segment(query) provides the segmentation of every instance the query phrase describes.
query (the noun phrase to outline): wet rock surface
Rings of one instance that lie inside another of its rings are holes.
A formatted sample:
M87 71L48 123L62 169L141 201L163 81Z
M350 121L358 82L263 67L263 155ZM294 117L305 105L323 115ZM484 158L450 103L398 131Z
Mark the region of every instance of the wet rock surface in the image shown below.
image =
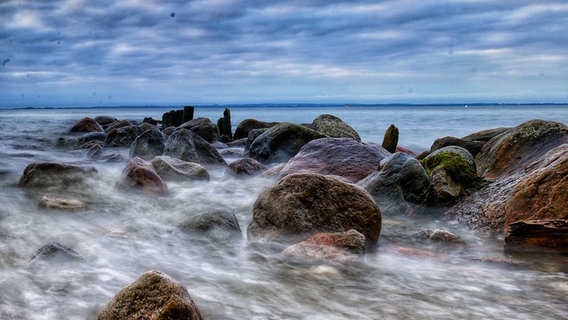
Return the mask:
M37 187L67 187L84 183L89 178L95 176L98 172L96 168L88 166L83 166L51 162L43 162L41 163L32 163L26 167L19 181L20 186Z
M287 257L302 261L322 261L336 263L344 263L358 260L365 253L365 236L356 230L350 230L346 232L328 233L319 233L300 243L290 246L283 250L282 254Z
M210 176L206 168L197 163L185 161L167 156L158 156L152 159L151 164L162 179L175 181L194 180L210 181Z
M122 174L122 178L120 183L121 187L127 190L141 191L142 192L149 195L166 195L168 190L166 184L151 165L142 159L137 157L131 159Z
M226 162L216 149L209 144L208 142L192 131L187 129L180 129L171 134L165 144L163 155L168 156L189 162L195 162L204 165L226 165Z

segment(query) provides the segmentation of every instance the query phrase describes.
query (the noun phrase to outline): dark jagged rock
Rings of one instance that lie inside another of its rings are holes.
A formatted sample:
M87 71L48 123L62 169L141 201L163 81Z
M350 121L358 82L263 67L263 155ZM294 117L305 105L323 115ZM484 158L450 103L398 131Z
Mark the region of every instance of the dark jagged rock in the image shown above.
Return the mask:
M208 172L204 167L197 163L185 161L167 156L158 156L153 158L151 162L156 171L163 179L176 181L191 180L198 180L209 181L210 177Z
M79 185L85 182L85 180L94 176L99 172L93 167L89 167L67 164L46 162L44 163L30 163L25 169L19 181L20 186L37 187L70 187Z
M343 177L353 182L356 182L366 177L377 169L382 159L390 154L381 147L376 145L366 144L350 138L323 138L321 139L313 140L304 145L296 155L291 159L287 163L280 173L283 176L294 173L306 172L317 173L325 175L334 175Z
M399 131L397 127L393 124L391 124L387 129L384 135L383 141L382 143L382 147L391 153L395 153L398 142L399 136Z
M365 236L356 230L352 229L346 232L330 233L319 233L306 240L291 246L283 250L282 254L288 257L300 260L317 261L322 261L336 263L344 263L358 260L365 253Z
M145 160L150 160L157 156L162 155L167 137L155 126L152 130L147 130L137 137L130 146L130 150L129 157L139 157Z
M130 123L127 125L108 129L108 136L105 142L108 147L129 147L135 139L143 133L148 130L159 131L156 126L154 126L148 123L136 124Z
M477 171L480 176L490 178L499 178L516 173L523 172L528 164L536 160L550 150L560 145L568 142L568 127L561 123L549 121L537 120L531 120L501 134L495 137L485 144L481 151L476 158Z
M209 119L205 118L197 118L184 123L179 126L178 130L183 129L188 129L192 131L201 137L208 142L213 142L218 141L220 137L218 129L216 125L212 123Z
M346 138L346 137L361 141L360 137L356 130L339 118L335 116L327 114L322 114L317 117L312 123L314 130L326 136L334 138Z
M435 140L430 149L431 153L439 149L449 146L456 146L461 147L469 151L474 158L481 150L485 142L481 141L473 141L446 136L448 137L438 138L440 139Z
M87 117L85 117L78 121L69 131L70 132L104 132L104 130L94 119Z
M137 157L135 157L129 160L127 167L123 170L122 179L120 185L127 190L138 190L146 194L159 196L167 194L167 185L157 173L151 165L147 163L142 159Z
M307 143L313 140L323 138L324 136L315 131L299 125L291 123L281 123L269 129L256 138L252 143L249 150L250 157L264 164L270 163L287 162L293 156Z
M223 113L223 117L218 120L217 124L221 138L221 140L227 142L232 141L233 138L231 120L231 115L230 111L227 107Z
M157 126L158 123L159 122L151 117L145 117L143 120L144 123L148 123L152 125Z
M87 151L87 155L92 158L95 159L100 159L104 157L104 149L102 145L102 143L91 143L90 146Z
M166 142L163 155L168 156L190 162L195 162L204 165L226 165L225 161L216 149L211 146L208 142L192 131L187 129L178 129L168 139Z
M159 270L154 270L144 274L133 283L120 290L107 304L98 314L98 320L139 319L166 320L180 319L195 320L201 320L202 318L198 309L187 290L183 285Z
M237 160L230 163L225 171L225 176L240 177L252 176L259 175L267 169L264 165L257 161L251 158L242 158Z
M261 129L254 129L249 132L248 135L245 145L244 150L248 152L249 149L250 151L250 146L252 145L253 141L269 129L267 128L263 128Z
M429 178L425 170L418 160L405 153L396 153L382 160L380 169L374 172L364 179L358 182L359 185L369 192L378 203L382 213L387 215L406 214L414 214L417 210L416 204L421 204L425 202L430 184Z
M235 140L244 138L248 138L250 130L268 128L272 127L279 122L265 122L254 119L245 119L239 123L236 129L233 137Z
M364 235L369 242L377 243L381 228L381 214L377 205L368 193L355 185L343 182L334 177L315 174L292 174L282 179L275 185L260 194L254 204L252 221L248 227L248 235L251 240L284 240L288 238L298 241L304 240L319 232L340 232L355 229Z
M547 219L543 220L523 220L512 223L508 225L507 232L505 239L505 250L518 250L523 251L536 249L533 247L545 247L560 250L564 252L568 252L568 219Z
M242 232L234 211L227 208L221 208L201 213L188 219L179 226L180 229L188 233L197 233L205 235L209 239L220 241L225 241L239 239L242 237Z

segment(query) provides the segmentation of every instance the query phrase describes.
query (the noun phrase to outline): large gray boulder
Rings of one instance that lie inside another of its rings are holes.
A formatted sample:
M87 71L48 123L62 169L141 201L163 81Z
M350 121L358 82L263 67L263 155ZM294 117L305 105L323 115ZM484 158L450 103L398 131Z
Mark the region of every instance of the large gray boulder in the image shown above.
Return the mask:
M218 127L207 118L197 118L191 120L184 123L179 126L180 129L188 129L192 131L201 137L208 142L214 142L219 140L220 136Z
M206 141L192 131L187 129L180 129L171 134L165 144L163 155L168 156L189 162L195 162L204 165L226 165L225 161L216 149L213 147Z
M307 172L316 173L324 175L333 175L340 176L353 182L356 182L366 177L377 169L381 161L391 153L377 145L366 144L351 138L323 138L321 139L313 140L304 145L296 155L291 159L287 163L280 173L283 176L295 173Z
M157 156L162 155L167 137L156 127L152 129L147 130L137 137L133 142L130 147L130 157L139 157L145 160L150 160Z
M269 129L256 138L252 143L249 150L250 157L264 164L271 163L287 162L292 157L308 142L317 139L323 138L323 135L307 127L291 123L281 123Z
M335 116L327 114L322 114L313 120L312 124L317 132L329 137L338 138L342 138L346 137L361 141L360 137L356 130L339 118Z
M429 178L425 170L418 160L411 156L405 153L398 152L383 160L380 169L374 172L364 179L358 182L361 187L370 193L377 202L383 213L388 215L407 214L414 214L418 208L415 205L424 203L427 198L428 191L430 184Z
M370 195L356 185L344 182L335 177L316 174L293 174L287 176L271 187L260 194L254 204L252 221L248 227L248 235L250 240L284 240L289 239L295 242L304 240L319 232L340 232L354 229L363 234L370 243L377 243L381 228L381 214L377 205Z
M235 131L233 139L236 140L248 137L251 130L258 129L262 129L269 128L279 123L277 122L267 122L261 121L254 119L245 119L239 123Z

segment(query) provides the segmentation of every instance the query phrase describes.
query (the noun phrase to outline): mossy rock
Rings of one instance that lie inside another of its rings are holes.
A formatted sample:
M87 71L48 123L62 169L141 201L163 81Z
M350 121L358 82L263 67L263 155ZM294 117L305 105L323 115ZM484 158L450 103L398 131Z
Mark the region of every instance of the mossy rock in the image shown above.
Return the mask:
M453 180L464 185L469 185L478 179L475 168L463 155L450 151L446 151L442 152L438 152L427 157L421 161L429 176L433 170L439 167L443 167Z
M312 123L316 131L320 133L329 137L338 138L343 138L345 137L352 138L358 141L362 141L360 137L356 130L339 118L335 116L327 114L322 114L315 119Z

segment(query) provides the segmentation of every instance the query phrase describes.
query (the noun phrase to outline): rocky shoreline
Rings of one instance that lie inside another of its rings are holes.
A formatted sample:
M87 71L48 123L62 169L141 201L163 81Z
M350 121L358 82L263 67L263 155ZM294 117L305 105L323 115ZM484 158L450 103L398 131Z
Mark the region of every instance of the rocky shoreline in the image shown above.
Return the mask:
M144 194L150 197L167 196L172 181L188 179L206 183L211 179L208 170L223 168L226 177L245 179L263 174L279 180L259 195L253 207L252 221L246 228L249 241L260 245L274 243L284 246L281 256L300 261L322 261L337 265L355 261L379 244L383 216L438 217L454 220L475 230L503 233L505 250L535 251L549 249L566 252L568 235L568 126L552 121L531 120L513 128L498 128L472 134L462 138L444 137L435 141L428 153L417 155L397 145L398 129L391 125L381 145L362 142L356 130L333 115L320 115L310 124L269 123L254 119L243 120L231 133L230 110L226 109L216 124L205 118L193 118L193 108L166 112L161 122L146 117L141 123L104 116L80 119L58 143L61 148L80 148L95 161L125 162L119 190ZM202 319L185 287L156 269L144 275L136 282L121 291L99 314L99 319L133 318L178 319ZM20 179L20 187L37 189L81 188L99 172L93 167L61 163L32 163L25 169ZM203 232L205 237L225 240L241 236L241 227L232 211L213 211L200 214L181 226L189 232ZM40 206L64 210L84 210L85 204L71 197L62 189L56 197L41 197ZM444 230L425 230L416 237L449 245L464 244L459 236ZM77 252L57 244L39 250L32 260L37 261L57 254L76 259ZM235 151L239 159L228 164L223 156ZM128 158L114 152L115 148L129 148Z

